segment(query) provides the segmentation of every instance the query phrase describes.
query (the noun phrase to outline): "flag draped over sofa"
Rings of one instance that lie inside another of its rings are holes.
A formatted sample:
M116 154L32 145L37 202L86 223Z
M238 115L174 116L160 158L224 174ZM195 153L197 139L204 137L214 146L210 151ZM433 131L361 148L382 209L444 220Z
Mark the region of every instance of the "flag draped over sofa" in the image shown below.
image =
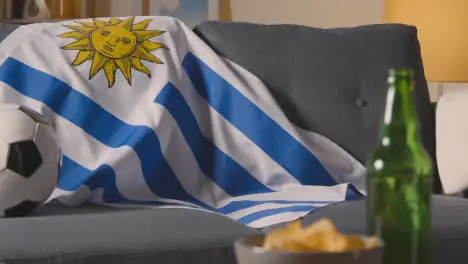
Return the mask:
M296 219L320 207L365 194L365 168L340 147L321 135L300 129L289 122L261 80L234 63L218 55L180 21L167 17L115 17L27 25L19 28L0 44L0 102L26 105L43 114L53 126L63 153L59 182L49 201L55 199L69 205L78 205L87 201L114 206L146 206L155 208L182 207L222 214L253 227L262 227Z

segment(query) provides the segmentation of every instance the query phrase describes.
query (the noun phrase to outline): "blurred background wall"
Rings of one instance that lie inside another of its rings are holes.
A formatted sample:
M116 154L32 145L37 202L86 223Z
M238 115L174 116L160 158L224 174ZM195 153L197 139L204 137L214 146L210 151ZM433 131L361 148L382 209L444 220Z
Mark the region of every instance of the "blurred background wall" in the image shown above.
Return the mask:
M323 28L344 27L349 27L370 24L382 23L384 18L385 0L45 0L48 4L54 7L52 11L56 13L62 11L68 17L82 16L91 17L125 16L136 15L160 15L176 17L185 22L191 28L204 20L215 20L258 23L267 24L296 24ZM457 89L468 89L468 85L460 83L445 83L443 91L453 91ZM5 13L5 2L11 5L36 0L0 0L0 14ZM439 95L436 83L429 83L429 88L432 100L436 101Z
M218 20L229 21L237 21L267 24L277 24L281 23L294 24L325 28L342 27L349 27L370 24L383 23L384 14L385 0L218 0ZM112 14L118 14L122 15L130 11L137 13L143 12L143 5L138 1L112 0ZM165 6L175 9L180 5L188 1L208 2L211 0L148 0L152 7L150 14L158 14L158 9ZM444 86L444 91L453 91L456 89L468 89L468 85L459 83L446 83ZM436 83L429 83L429 89L432 101L436 101L439 95ZM133 1L133 5L128 3Z

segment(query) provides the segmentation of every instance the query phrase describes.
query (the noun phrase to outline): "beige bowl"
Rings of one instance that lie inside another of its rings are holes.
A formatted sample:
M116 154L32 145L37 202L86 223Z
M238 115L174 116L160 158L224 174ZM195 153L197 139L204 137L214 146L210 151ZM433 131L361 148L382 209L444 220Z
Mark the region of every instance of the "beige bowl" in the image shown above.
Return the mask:
M380 247L370 250L339 253L303 252L295 253L294 252L280 251L266 250L261 247L262 243L263 245L264 235L243 238L236 241L234 245L235 253L238 264L316 264L382 264L383 248Z

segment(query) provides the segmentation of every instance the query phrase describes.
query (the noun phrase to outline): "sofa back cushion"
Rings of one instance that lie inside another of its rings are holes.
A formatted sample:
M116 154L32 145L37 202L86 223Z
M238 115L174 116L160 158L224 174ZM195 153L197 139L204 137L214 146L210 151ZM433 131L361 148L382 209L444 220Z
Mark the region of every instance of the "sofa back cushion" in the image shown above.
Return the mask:
M20 24L14 24L0 23L0 42L4 40L8 35L16 29L22 25Z
M372 25L349 28L325 29L292 25L262 25L239 22L235 23L209 21L201 24L193 30L217 52L245 68L263 80L292 123L305 129L321 134L334 141L364 164L375 145L378 138L380 120L383 112L386 95L386 84L388 69L393 68L411 67L415 69L416 87L416 102L424 145L435 162L435 144L434 119L423 69L416 27L398 24L388 24Z

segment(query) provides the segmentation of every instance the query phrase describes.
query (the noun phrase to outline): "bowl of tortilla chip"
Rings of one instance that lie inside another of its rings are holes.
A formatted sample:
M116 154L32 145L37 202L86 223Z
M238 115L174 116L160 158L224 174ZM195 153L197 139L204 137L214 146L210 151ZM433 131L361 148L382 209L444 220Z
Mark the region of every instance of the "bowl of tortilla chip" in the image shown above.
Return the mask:
M304 228L300 221L295 221L288 224L285 227L276 229L269 233L257 236L242 238L235 241L234 248L238 264L310 264L314 263L325 264L382 264L383 244L380 238L354 234L348 234L340 233L330 219L322 219Z

